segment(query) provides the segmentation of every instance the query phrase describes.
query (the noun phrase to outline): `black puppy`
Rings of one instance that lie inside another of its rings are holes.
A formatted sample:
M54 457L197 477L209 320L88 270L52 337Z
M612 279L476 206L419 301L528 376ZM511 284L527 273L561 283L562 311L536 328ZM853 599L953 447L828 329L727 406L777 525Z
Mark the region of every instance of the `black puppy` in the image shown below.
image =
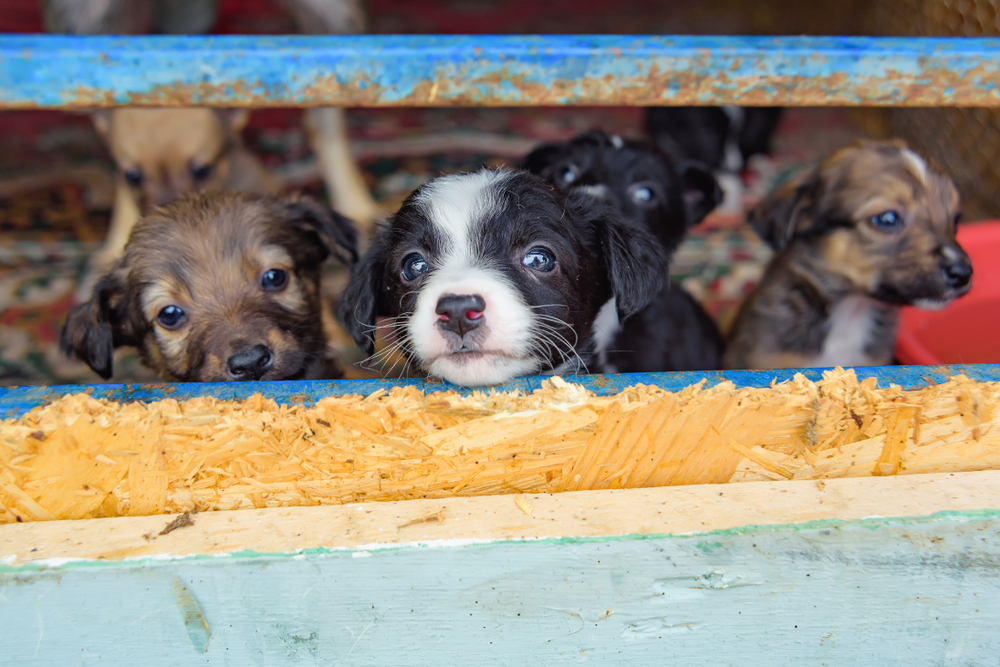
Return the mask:
M434 179L412 193L354 270L341 304L341 320L362 348L374 353L376 318L386 318L389 346L378 354L387 355L397 348L423 372L465 386L497 384L525 374L587 372L595 357L603 352L599 318L625 319L644 308L658 293L666 276L667 254L651 234L628 223L604 201L578 191L565 196L534 175L515 170L484 170Z
M713 170L740 174L751 156L770 153L771 140L782 115L781 107L654 107L647 110L647 130L654 143L662 150L675 156L698 161Z
M563 192L577 190L608 201L617 208L636 229L652 231L667 251L672 252L680 243L691 226L701 221L721 200L721 190L710 172L695 163L683 163L679 166L666 154L654 148L600 132L588 132L566 143L541 145L522 160L521 166L547 179ZM606 352L598 357L601 372L647 372L677 370L706 370L718 368L723 348L723 339L714 321L686 291L668 283L648 306L620 325L611 318L603 318L601 334L608 340Z

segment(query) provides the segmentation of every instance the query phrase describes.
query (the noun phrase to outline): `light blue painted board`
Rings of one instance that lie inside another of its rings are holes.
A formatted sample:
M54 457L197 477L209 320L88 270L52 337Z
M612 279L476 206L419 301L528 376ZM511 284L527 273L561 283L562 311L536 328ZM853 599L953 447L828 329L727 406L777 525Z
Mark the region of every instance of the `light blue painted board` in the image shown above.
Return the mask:
M71 563L41 571L35 566L7 567L0 574L0 625L4 630L0 663L21 667L83 665L414 665L545 665L585 662L601 665L908 665L996 665L1000 656L1000 516L995 511L910 520L877 520L732 530L691 536L653 536L576 540L507 541L465 546L403 546L368 552L315 550L299 555L246 555L116 563Z
M301 106L331 105L350 106L658 105L662 104L1000 106L1000 40L984 38L779 37L556 35L539 36L389 35L335 36L198 36L76 37L46 35L0 35L0 108L79 108L126 105Z
M311 404L324 396L357 394L367 395L381 389L403 386L413 386L424 391L455 390L466 394L472 391L515 391L530 392L540 387L546 376L520 377L504 384L486 388L469 388L454 386L436 379L310 381L222 383L169 383L126 385L122 384L0 387L0 418L14 418L34 407L57 399L65 394L85 392L95 397L118 401L146 401L170 398L180 400L202 396L211 396L226 400L241 400L258 393L284 404L293 403ZM566 376L565 380L580 384L599 395L612 395L638 383L677 391L704 380L708 386L731 380L737 387L768 387L771 383L791 380L798 372L813 381L820 380L825 369L778 369L765 371L708 371ZM853 369L859 379L874 377L883 388L894 384L907 388L919 387L942 382L955 375L963 374L977 381L1000 381L1000 364L968 364L963 365L859 367Z

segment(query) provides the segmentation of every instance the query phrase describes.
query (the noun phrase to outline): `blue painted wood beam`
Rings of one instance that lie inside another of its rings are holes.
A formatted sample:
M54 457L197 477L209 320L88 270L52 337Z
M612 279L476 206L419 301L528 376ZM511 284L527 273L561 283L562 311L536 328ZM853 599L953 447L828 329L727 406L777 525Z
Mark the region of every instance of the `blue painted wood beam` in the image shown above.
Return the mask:
M996 502L993 473L971 473L902 479L830 480L819 490L814 482L714 485L648 490L598 491L526 497L537 509L528 517L507 497L203 513L192 526L158 537L169 516L0 525L0 664L22 667L101 665L367 666L372 665L557 665L583 662L613 666L706 665L756 667L775 665L995 665L1000 651L1000 519L986 503ZM694 524L713 525L725 508L751 514L764 524L670 533L683 514ZM981 509L898 517L897 511L958 502L976 507L962 487L974 486ZM795 523L769 520L804 505L831 518ZM835 517L872 496L880 516L844 521ZM33 557L33 548L70 554L87 547L105 557ZM468 534L499 525L506 538L469 539ZM304 548L262 552L254 547L296 540ZM340 546L358 533L377 535L377 542ZM411 520L431 510L446 518L428 523ZM248 545L218 552L217 542ZM444 539L417 537L427 531ZM894 486L895 498L881 488Z
M244 400L257 392L282 404L297 403L309 405L328 395L367 395L379 390L405 386L414 386L426 392L452 390L467 394L477 390L448 384L434 378L422 379L204 383L183 383L35 386L0 388L0 419L15 418L35 407L54 400L66 394L85 392L95 397L118 401L148 401L170 398L178 400L207 396L225 400ZM567 381L580 384L599 395L612 395L640 383L676 392L704 380L710 387L727 380L739 387L768 387L771 383L790 380L799 372L812 381L820 380L824 369L780 369L763 371L680 372L566 376ZM853 369L860 380L873 376L883 388L892 384L912 388L945 381L950 377L961 374L978 381L1000 382L1000 364L969 364L965 365L859 367ZM520 378L485 390L530 392L540 387L546 376L532 376Z
M669 105L694 104L793 105L1000 106L1000 39L781 37L571 36L340 36L88 37L0 35L0 109L194 105L264 107L343 106L368 107L417 106Z

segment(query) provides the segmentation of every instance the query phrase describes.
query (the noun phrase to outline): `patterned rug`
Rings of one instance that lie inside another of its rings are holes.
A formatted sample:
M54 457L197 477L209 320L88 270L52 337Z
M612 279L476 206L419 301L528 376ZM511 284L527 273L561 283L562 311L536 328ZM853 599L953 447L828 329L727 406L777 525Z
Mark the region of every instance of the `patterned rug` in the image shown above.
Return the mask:
M59 333L89 253L99 247L107 227L113 191L111 160L85 115L47 111L0 112L0 385L95 383L101 380L82 363L68 360L57 350ZM568 139L582 130L601 129L637 139L643 136L643 111L629 108L575 108L491 109L448 109L352 110L349 116L353 146L375 196L388 213L414 188L433 176L491 165L512 164L538 142ZM847 110L796 109L788 111L779 129L773 157L754 163L756 176L743 194L743 207L710 216L679 249L672 264L672 277L697 297L725 328L741 299L757 281L770 252L742 222L742 209L779 181L863 133ZM255 111L245 133L247 144L292 188L325 194L296 109ZM224 0L219 32L282 32L284 20L268 0ZM417 12L401 3L379 0L373 26L375 32L406 32L406 21L411 21L412 32L434 32L432 18L439 17L442 32L461 31L455 12ZM38 31L41 24L33 0L11 0L0 20L1 31ZM118 351L113 382L134 382L156 380L132 350ZM503 9L504 3L478 3L491 6L514 27L526 16ZM595 11L615 3L586 0ZM479 26L480 16L468 14L466 25ZM438 8L444 4L426 0L414 4Z

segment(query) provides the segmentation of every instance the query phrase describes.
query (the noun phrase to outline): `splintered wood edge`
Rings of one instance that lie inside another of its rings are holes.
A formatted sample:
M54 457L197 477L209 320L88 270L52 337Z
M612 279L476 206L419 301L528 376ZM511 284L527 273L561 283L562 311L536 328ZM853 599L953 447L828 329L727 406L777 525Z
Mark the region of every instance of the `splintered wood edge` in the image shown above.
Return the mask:
M119 560L135 558L217 555L244 551L263 554L286 554L312 548L367 550L422 543L441 546L478 542L549 538L594 538L632 535L689 534L756 526L790 525L816 521L922 517L945 511L963 512L1000 509L1000 471L884 477L681 486L655 488L380 502L347 505L223 511L191 515L193 523L159 534L182 514L0 525L0 570L47 559L50 566L64 562L57 559Z

